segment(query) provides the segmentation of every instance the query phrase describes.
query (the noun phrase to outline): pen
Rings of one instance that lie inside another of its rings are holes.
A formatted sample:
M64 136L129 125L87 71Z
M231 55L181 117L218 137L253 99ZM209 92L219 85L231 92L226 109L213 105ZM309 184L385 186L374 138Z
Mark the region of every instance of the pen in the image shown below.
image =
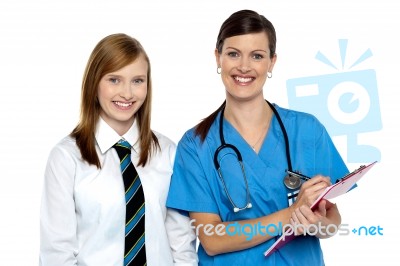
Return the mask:
M295 172L287 170L286 169L287 173L291 176L294 176L299 178L305 181L310 180L308 179L312 179L311 178L307 176L300 173Z

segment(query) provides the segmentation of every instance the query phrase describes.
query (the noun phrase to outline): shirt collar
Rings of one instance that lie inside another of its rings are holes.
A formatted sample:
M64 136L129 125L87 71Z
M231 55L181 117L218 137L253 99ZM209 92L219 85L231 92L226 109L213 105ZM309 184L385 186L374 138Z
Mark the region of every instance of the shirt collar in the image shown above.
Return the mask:
M96 141L99 147L102 154L106 152L116 143L123 138L131 144L133 149L136 153L140 153L139 147L140 149L139 140L139 129L135 119L134 123L128 131L122 136L121 136L112 128L99 116L99 120L97 124L95 135Z

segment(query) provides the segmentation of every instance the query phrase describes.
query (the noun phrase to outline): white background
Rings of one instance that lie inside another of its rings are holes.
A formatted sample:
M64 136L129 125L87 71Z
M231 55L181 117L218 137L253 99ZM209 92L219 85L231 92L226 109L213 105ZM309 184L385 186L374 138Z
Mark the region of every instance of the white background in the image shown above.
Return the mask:
M258 1L250 0L154 1L111 1L1 0L0 5L0 121L1 125L0 138L0 265L37 265L39 244L39 210L44 168L49 151L59 140L70 132L78 121L81 79L89 54L100 39L111 33L124 32L139 39L149 54L153 69L154 93L152 127L177 142L183 133L220 105L224 98L224 90L216 70L214 51L217 33L222 22L232 13L240 9L254 9L271 20L276 28L278 40L277 47L278 59L272 79L268 80L264 91L266 99L287 107L286 80L298 77L336 73L313 58L319 49L336 63L340 63L337 39L349 39L349 54L355 58L370 47L374 56L359 65L358 69L376 69L383 126L381 131L361 136L361 141L379 148L382 154L381 162L360 182L357 189L336 200L341 210L343 221L351 226L382 226L384 236L339 236L322 241L327 265L378 265L385 261L396 263L399 252L397 241L398 236L400 177L397 173L399 141L399 57L400 4L394 0L364 1L327 0L323 1ZM345 159L346 149L345 138L338 137L334 139ZM348 165L351 170L358 165Z

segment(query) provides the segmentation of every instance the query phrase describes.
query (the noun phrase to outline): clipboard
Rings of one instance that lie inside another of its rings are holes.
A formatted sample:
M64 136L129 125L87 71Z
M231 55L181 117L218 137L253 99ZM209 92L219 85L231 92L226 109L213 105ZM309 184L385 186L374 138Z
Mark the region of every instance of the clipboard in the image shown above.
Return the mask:
M311 206L311 210L315 210L319 202L323 199L331 199L346 193L378 162L376 161L366 166L364 165L360 166L359 168L339 179L338 179L336 183L326 188L321 194L314 202ZM268 256L295 238L296 236L293 231L289 232L285 232L266 252L265 250L264 256Z

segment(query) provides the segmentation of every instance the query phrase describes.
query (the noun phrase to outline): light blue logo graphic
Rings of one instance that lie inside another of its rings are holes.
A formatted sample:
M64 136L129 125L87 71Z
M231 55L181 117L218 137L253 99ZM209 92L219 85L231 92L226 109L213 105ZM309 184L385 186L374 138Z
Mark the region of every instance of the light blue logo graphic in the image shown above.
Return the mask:
M382 124L380 111L378 90L375 70L371 69L352 71L348 71L372 56L372 51L368 49L353 63L348 67L345 66L348 39L339 39L339 44L342 67L341 72L337 73L314 76L296 78L287 80L288 101L290 109L306 112L315 115L325 126L331 136L347 135L347 161L350 163L355 163L375 161L380 161L381 155L379 149L373 146L359 143L358 138L359 133L378 131L382 128ZM315 58L338 71L340 71L324 54L318 51ZM343 71L346 67L347 71Z
M383 234L383 226L382 228L379 224L378 226L362 226L353 228L351 231L354 235L361 236L382 236Z

